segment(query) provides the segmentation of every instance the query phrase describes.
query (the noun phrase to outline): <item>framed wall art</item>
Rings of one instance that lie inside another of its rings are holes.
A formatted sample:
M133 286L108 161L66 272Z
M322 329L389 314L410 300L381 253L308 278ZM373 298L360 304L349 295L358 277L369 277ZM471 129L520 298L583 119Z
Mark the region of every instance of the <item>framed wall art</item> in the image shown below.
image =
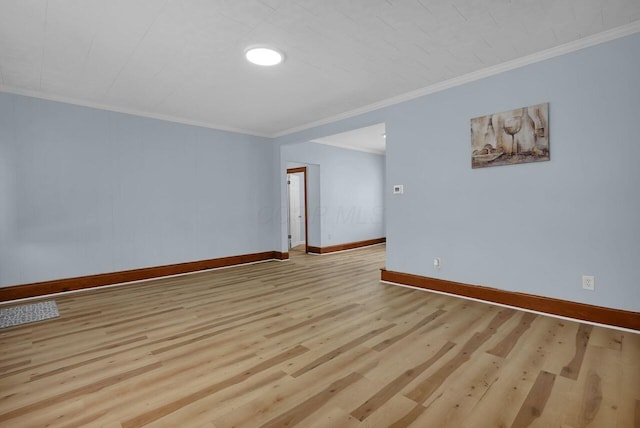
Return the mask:
M471 119L471 142L472 168L476 168L534 162L546 161L550 160L549 143L549 103L540 104L492 114Z

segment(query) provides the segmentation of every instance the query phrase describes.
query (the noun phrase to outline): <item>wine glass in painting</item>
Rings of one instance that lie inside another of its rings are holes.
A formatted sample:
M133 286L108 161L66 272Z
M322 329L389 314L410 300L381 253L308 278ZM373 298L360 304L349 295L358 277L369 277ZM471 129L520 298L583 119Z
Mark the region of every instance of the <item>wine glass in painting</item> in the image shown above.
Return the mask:
M522 116L513 116L515 117L510 117L505 120L503 127L504 131L508 134L512 136L512 154L517 154L517 146L515 142L515 135L521 130L522 124Z

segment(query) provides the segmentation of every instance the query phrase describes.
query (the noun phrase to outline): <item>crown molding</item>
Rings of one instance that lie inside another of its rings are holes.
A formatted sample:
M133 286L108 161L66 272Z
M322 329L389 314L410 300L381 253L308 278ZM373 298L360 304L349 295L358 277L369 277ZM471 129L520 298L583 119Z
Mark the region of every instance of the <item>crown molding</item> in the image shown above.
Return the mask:
M13 87L0 83L0 91L14 94L87 107L165 121L229 132L238 133L253 136L273 139L353 117L383 108L391 106L498 74L596 45L640 32L640 20L618 27L593 35L516 59L489 67L447 80L413 91L393 97L333 116L270 134L259 133L251 130L229 127L207 122L197 121L175 116L146 112L128 108L120 107L31 90Z
M114 112L159 120L187 125L201 127L221 131L236 133L265 138L274 138L270 135L257 133L251 130L229 127L216 124L192 120L175 116L142 111L83 100L53 94L49 94L39 91L29 90L0 84L0 92L64 103Z
M346 119L428 95L495 75L576 51L640 32L640 20L618 27L529 55L489 67L447 80L413 91L393 97L333 116L282 131L270 136L276 138Z

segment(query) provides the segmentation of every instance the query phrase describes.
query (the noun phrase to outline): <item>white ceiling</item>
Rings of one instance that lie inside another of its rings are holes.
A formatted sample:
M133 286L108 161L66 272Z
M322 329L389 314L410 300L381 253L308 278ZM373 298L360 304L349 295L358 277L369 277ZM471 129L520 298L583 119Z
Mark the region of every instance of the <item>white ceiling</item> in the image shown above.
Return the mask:
M386 140L385 123L374 125L345 132L313 140L312 142L366 152L378 154L385 154L386 148Z
M640 0L186 0L0 0L0 90L260 135L275 136L408 93L612 29L640 23ZM243 50L253 44L270 44L286 52L287 60L280 66L265 69L245 62Z

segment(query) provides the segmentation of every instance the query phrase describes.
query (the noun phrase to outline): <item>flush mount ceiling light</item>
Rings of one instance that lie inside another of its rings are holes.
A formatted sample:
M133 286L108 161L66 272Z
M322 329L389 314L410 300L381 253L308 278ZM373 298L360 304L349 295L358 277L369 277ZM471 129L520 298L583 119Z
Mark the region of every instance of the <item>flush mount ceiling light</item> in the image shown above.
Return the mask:
M271 66L276 65L282 62L285 56L279 51L272 48L261 46L256 47L250 47L245 50L245 56L248 61L254 64L264 66Z

